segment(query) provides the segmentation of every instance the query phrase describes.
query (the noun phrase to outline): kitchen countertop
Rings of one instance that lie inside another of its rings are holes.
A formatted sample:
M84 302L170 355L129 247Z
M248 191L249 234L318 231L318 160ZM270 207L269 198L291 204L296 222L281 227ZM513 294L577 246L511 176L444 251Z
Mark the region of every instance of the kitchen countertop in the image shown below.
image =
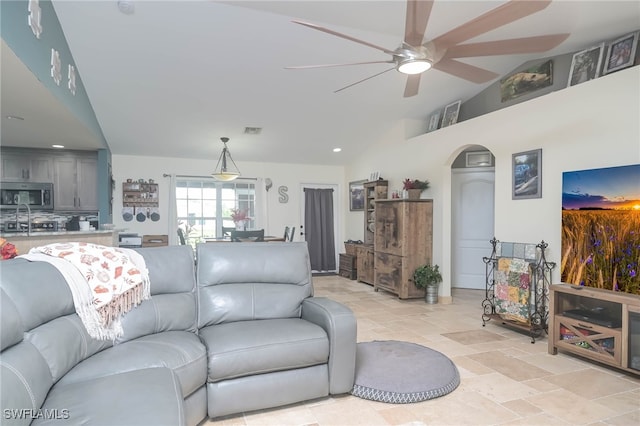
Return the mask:
M53 236L73 236L86 235L107 234L117 232L120 230L90 230L88 231L62 231L40 232L32 232L30 237L27 232L4 232L0 233L0 236L4 238L9 241L16 238L32 238L37 237L37 238Z

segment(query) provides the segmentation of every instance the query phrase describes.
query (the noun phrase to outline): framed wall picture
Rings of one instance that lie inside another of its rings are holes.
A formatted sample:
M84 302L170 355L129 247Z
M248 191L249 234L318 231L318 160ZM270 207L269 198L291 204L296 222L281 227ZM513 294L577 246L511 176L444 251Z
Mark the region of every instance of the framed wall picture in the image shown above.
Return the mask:
M440 121L442 110L439 109L431 114L429 117L427 132L428 133L438 129L440 125Z
M606 74L632 66L635 60L639 32L635 32L621 37L615 40L609 44L605 63L604 74Z
M542 149L535 150L518 153L512 155L512 199L522 199L541 198L542 190Z
M506 102L549 86L553 83L553 63L551 59L541 63L510 75L505 78L500 80L500 86L501 102Z
M576 85L599 77L605 49L605 42L598 45L581 51L574 54L572 60L569 75L568 86Z
M364 209L365 196L364 189L364 185L363 185L366 180L357 180L349 183L349 203L350 211L363 211Z
M441 127L443 128L457 123L458 116L461 104L461 100L452 103L446 106L444 110Z

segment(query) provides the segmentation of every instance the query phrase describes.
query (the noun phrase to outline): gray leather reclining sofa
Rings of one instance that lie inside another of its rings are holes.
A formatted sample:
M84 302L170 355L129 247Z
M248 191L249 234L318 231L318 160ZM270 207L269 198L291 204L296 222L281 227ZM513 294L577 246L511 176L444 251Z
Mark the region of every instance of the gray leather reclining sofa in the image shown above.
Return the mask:
M87 333L75 311L71 294L61 274L49 263L14 259L0 263L1 341L0 368L2 424L174 425L196 425L205 419L292 403L351 391L355 379L356 321L350 309L332 300L314 297L306 243L235 243L231 244L200 244L196 250L197 263L189 246L177 246L137 249L143 256L150 274L152 297L125 315L122 322L125 334L114 342L93 340Z

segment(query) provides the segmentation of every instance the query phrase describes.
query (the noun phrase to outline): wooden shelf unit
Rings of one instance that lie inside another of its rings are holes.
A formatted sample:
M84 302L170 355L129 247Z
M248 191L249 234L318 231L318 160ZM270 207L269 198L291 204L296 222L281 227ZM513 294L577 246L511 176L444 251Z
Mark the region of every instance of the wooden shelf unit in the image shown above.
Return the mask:
M363 184L365 195L364 206L364 225L363 244L357 247L357 280L372 285L374 284L374 251L375 229L376 201L387 199L388 193L388 181L384 180L368 181Z
M374 283L374 245L361 245L357 247L357 280L368 284L373 285Z
M388 193L388 181L384 180L366 182L363 184L365 195L365 207L364 212L365 216L364 225L364 236L363 241L365 245L373 245L374 243L376 204L377 200L383 200L387 199Z
M566 284L555 284L550 286L550 306L548 352L553 355L562 350L576 354L588 359L612 366L640 376L640 345L630 346L632 336L630 315L640 314L640 296L632 294ZM578 309L585 313L584 317L578 319L573 312ZM640 343L640 337L634 336L637 342Z
M158 184L154 183L123 182L123 207L158 207Z

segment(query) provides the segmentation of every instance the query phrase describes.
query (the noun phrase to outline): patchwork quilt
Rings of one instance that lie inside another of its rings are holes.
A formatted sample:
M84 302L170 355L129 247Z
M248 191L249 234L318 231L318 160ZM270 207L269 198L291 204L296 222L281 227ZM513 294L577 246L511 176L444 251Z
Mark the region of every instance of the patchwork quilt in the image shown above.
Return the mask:
M531 279L531 265L527 260L518 258L506 257L499 257L497 269L494 274L494 281L495 283L494 292L496 304L496 312L504 319L529 324L530 313L535 307L535 303L532 297L533 292L532 285L534 284Z

